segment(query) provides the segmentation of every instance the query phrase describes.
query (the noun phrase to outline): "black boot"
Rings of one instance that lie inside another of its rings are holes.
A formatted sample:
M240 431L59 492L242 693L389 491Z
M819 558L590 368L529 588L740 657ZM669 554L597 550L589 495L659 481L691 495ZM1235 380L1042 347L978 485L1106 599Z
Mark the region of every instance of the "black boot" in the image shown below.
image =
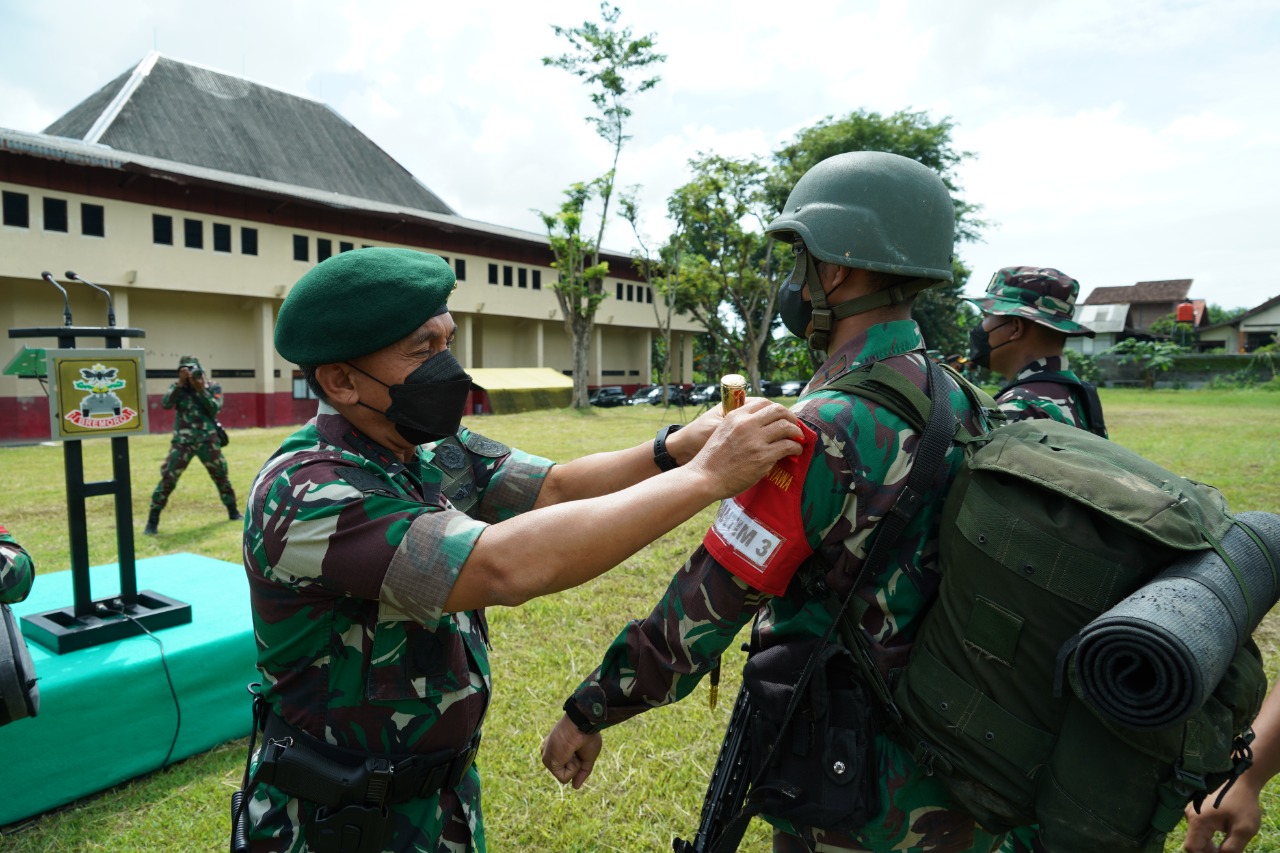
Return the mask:
M229 520L234 521L244 520L242 514L233 506L231 507L227 507Z
M158 525L161 509L151 508L148 520L143 532L146 535L156 535L158 532Z

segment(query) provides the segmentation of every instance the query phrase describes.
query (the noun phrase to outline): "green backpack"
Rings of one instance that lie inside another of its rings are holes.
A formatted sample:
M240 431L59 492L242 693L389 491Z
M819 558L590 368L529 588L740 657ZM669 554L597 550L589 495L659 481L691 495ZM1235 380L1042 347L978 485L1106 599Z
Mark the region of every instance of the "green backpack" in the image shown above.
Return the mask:
M1259 651L1248 636L1280 595L1280 517L1247 512L1248 525L1232 516L1217 489L1177 476L1111 441L1056 421L1030 420L1001 426L977 438L958 431L954 439L965 445L965 461L947 496L939 525L941 588L915 639L909 664L886 681L876 672L867 673L888 705L891 733L947 785L964 807L992 832L1039 823L1044 844L1051 851L1158 851L1186 808L1247 767L1251 726L1267 689ZM829 386L886 404L920 431L927 421L928 401L884 371L872 383L856 372ZM1177 662L1166 647L1148 648L1160 612L1190 639L1160 625L1158 641L1181 651ZM1148 712L1146 702L1172 694L1182 702ZM975 404L994 406L987 395L960 379ZM1204 672L1179 671L1197 667L1197 656L1218 661ZM841 626L844 642L858 642L863 635ZM1217 593L1210 608L1200 598L1206 585ZM1225 624L1201 625L1209 613ZM857 624L858 610L843 617Z

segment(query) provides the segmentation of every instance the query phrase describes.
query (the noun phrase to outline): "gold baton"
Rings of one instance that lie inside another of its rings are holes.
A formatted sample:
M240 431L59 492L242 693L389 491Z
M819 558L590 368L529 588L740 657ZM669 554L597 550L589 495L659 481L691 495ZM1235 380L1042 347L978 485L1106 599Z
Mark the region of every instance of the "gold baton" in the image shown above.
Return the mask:
M720 393L722 404L722 413L726 415L731 411L743 405L745 401L747 383L745 378L738 374L727 374L720 380Z
M745 403L747 382L741 374L726 374L720 381L720 392L722 408L722 413L726 415L733 410L740 407ZM721 671L720 661L718 660L710 673L709 682L709 709L714 710L718 701L718 687Z

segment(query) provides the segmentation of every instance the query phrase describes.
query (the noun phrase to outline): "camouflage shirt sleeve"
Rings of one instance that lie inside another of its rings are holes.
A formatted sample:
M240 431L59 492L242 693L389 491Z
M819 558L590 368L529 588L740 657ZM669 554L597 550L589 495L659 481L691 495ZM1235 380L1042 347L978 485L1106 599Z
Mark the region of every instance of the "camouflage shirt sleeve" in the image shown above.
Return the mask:
M285 468L264 491L260 505L271 523L262 525L263 576L303 591L314 586L326 592L385 602L431 630L441 619L444 604L466 558L486 525L454 510L423 503L390 487L377 489L378 474L344 461L321 460Z
M177 400L176 401L179 385L175 382L170 385L161 398L160 404L163 409L171 409L175 407Z
M14 603L24 600L30 592L35 574L34 565L29 555L14 539L2 525L0 525L0 603Z

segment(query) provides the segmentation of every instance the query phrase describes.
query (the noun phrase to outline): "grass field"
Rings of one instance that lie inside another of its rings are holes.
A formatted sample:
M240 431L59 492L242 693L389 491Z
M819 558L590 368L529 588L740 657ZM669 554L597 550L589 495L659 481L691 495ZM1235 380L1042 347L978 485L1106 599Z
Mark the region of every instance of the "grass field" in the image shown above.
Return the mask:
M482 756L487 834L492 851L669 851L671 835L695 830L702 795L736 691L742 653L727 656L719 708L708 710L705 686L678 707L660 710L605 733L605 752L589 784L581 793L561 788L540 766L537 748L566 694L595 666L604 647L627 619L645 615L685 556L696 546L712 515L710 509L609 574L579 589L517 608L491 609L495 701L487 721ZM1249 392L1102 391L1113 439L1178 472L1220 487L1235 510L1280 511L1280 468L1276 450L1280 419L1280 394ZM24 853L39 851L167 851L226 850L229 800L243 766L245 742L240 740L28 822L4 828L0 850ZM68 567L62 452L55 446L0 448L0 519L32 553L42 572ZM622 407L585 413L560 411L474 419L468 425L491 437L556 460L647 441L661 423L683 420L679 409ZM240 525L228 523L209 478L197 463L185 473L162 518L159 537L137 537L137 557L187 551L239 563ZM259 466L288 430L236 430L227 451L233 483L241 500ZM139 535L169 439L152 435L131 440L135 525ZM95 565L116 559L110 498L90 499L90 556ZM1280 852L1280 786L1272 786L1263 798L1270 815L1250 850ZM108 442L86 442L87 479L110 478ZM1280 633L1271 616L1258 633L1273 678L1280 669ZM757 853L769 847L758 821L740 849ZM1174 833L1166 849L1180 849L1180 834Z

